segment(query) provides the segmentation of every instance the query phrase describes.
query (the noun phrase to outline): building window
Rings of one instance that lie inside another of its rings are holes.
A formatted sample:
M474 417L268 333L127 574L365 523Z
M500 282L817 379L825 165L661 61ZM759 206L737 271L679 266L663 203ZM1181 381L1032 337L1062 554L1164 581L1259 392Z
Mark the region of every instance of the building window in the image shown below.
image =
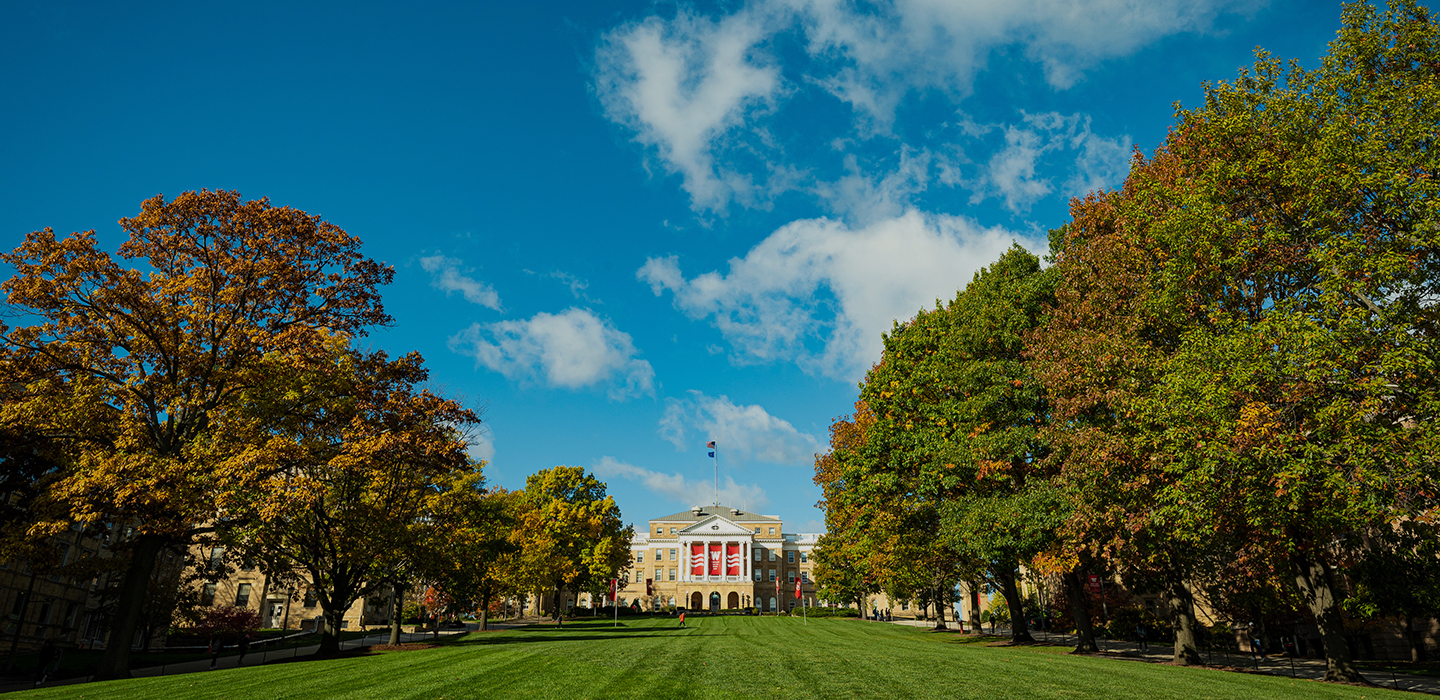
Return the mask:
M773 582L776 580L776 569L768 569L768 581Z
M674 562L677 558L677 549L673 548L669 550L669 559Z
M773 536L774 534L775 536L775 527L769 527L768 534Z
M642 581L643 572L641 570L637 569L635 573L635 582L638 583Z
M909 610L909 606L908 601L902 601L901 604L901 610L903 611L907 611Z
M757 535L761 533L761 528L757 526L753 528L753 533Z
M247 556L242 559L241 569L245 571L250 571L255 570L256 566L253 558Z
M761 572L757 569L753 569L753 577L756 582L761 581Z
M668 570L668 580L672 582L676 580L677 571L674 567Z
M788 573L788 582L792 584L795 582L795 572L791 569Z
M314 608L318 601L317 593L312 589L308 589L305 595L303 605L306 608Z
M662 580L662 569L656 568L654 571L654 576L653 581L658 582Z
M805 552L800 552L800 560L802 564L808 562L808 554Z
M769 550L769 561L777 561L777 554L775 550Z
M663 535L663 527L657 526L656 529L656 535L659 536Z
M200 604L204 606L209 606L213 604L216 593L217 585L213 583L208 583L203 586L200 598Z
M674 535L676 534L676 528L674 527L670 527L669 530L669 534L673 536Z
M769 605L767 611L774 612L777 608L777 599L773 596L769 598Z
M218 570L222 567L224 552L224 547L213 547L210 553L209 566L211 570Z
M644 551L642 550L636 552L636 563L644 563Z
M754 561L762 561L762 552L763 550L759 548L755 548L753 551L753 555Z
M795 551L791 551L787 553L787 563L795 563Z
M800 573L801 580L807 582L809 581L808 576L808 572L802 571Z
M235 604L236 607L247 607L251 593L252 585L248 583L241 583L238 587Z

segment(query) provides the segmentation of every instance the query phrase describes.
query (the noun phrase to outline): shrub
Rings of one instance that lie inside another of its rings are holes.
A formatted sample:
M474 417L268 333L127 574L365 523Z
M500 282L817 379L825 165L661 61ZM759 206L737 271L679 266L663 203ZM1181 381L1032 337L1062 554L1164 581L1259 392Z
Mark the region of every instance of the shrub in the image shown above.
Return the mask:
M218 606L207 609L202 615L200 624L196 628L197 634L206 637L237 638L244 634L257 632L260 624L260 616L258 612L247 607L225 606Z

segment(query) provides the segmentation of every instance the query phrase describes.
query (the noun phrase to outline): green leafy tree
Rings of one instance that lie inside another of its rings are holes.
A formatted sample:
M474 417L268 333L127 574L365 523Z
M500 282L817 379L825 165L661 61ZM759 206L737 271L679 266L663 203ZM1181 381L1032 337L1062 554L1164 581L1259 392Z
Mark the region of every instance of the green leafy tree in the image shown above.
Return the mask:
M1053 323L1037 335L1035 352L1056 406L1053 441L1084 504L1071 525L1103 554L1132 568L1155 570L1166 580L1175 610L1188 610L1185 589L1221 561L1251 561L1287 575L1289 586L1314 617L1325 641L1328 680L1359 681L1345 644L1342 614L1348 566L1366 549L1366 537L1406 521L1420 522L1435 503L1436 348L1437 240L1433 126L1440 114L1435 26L1426 9L1401 1L1383 15L1367 5L1347 5L1342 30L1319 68L1311 72L1262 55L1234 82L1207 86L1205 106L1178 113L1178 124L1152 160L1137 159L1124 189L1080 202L1059 262L1062 278ZM1177 660L1193 658L1193 636L1177 624Z
M631 561L629 545L634 528L623 525L619 508L606 493L606 485L580 467L558 466L529 475L522 496L523 506L513 542L521 549L514 580L521 589L553 594L556 618L563 615L562 592L567 591L593 591L605 588L609 579L625 576Z
M479 464L473 472L456 474L442 482L431 496L423 529L421 550L425 552L427 577L462 610L480 609L482 630L488 629L488 616L492 601L514 592L515 569L519 561L519 546L514 540L515 531L522 519L525 506L520 492L510 492L496 486L485 490Z

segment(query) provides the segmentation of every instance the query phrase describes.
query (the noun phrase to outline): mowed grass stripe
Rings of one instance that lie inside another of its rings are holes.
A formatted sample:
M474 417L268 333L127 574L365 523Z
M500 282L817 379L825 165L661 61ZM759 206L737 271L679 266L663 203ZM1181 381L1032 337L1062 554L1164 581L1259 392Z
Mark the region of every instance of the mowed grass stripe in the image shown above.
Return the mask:
M1049 648L1002 648L970 643L958 635L855 620L770 618L728 617L693 619L681 630L674 619L625 619L617 630L609 621L590 621L470 635L440 648L333 660L281 664L168 677L68 686L14 693L14 698L195 699L426 698L750 698L776 700L799 698L1080 698L1217 700L1233 698L1374 698L1392 691L1060 654Z

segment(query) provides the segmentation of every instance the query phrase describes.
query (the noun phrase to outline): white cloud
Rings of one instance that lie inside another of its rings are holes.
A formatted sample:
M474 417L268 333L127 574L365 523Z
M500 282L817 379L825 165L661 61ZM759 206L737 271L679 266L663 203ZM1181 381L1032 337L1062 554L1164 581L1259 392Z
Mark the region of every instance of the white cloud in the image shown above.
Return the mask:
M492 462L495 454L495 448L492 436L488 428L483 426L472 434L467 452L472 458L478 461Z
M619 399L654 393L654 371L647 361L636 358L637 351L630 336L587 309L571 308L559 314L539 313L527 320L514 320L485 324L476 323L450 338L451 350L476 358L476 362L511 379L542 378L549 386L575 389L608 383L610 398Z
M782 464L810 464L820 445L813 436L798 431L789 422L771 415L760 405L735 405L727 396L711 397L692 389L684 399L667 398L665 412L659 423L659 434L683 452L692 441L699 445L712 440L717 441L722 459L754 460Z
M961 130L974 139L998 131L1003 133L1004 146L995 153L975 180L968 183L973 191L971 203L977 203L990 196L999 196L1013 213L1025 212L1037 201L1055 191L1051 180L1037 176L1037 169L1048 153L1074 153L1073 174L1065 183L1065 195L1078 196L1093 190L1119 186L1128 172L1131 139L1128 135L1112 138L1101 137L1091 132L1091 117L1081 113L1065 115L1054 112L1031 114L1021 112L1021 123L1009 125L962 123Z
M712 504L716 498L714 482L705 478L696 479L688 478L679 473L666 474L626 463L606 455L593 466L594 473L605 478L622 478L639 483L652 492L688 506ZM753 484L740 484L727 475L719 487L718 499L721 504L744 508L751 511L761 511L769 506L769 500L763 488Z
M845 134L824 134L822 139L841 144L895 136L891 128L899 105L911 93L939 94L955 103L973 93L974 81L994 51L1014 46L1042 69L1052 89L1066 90L1103 61L1131 54L1170 34L1210 32L1221 14L1252 14L1266 0L881 0L859 3L843 0L749 0L729 13L703 17L682 5L671 19L653 15L618 27L603 36L596 51L595 92L609 119L629 129L667 173L679 174L695 210L721 210L734 200L746 206L763 206L779 192L806 187L814 159L806 159L804 169L787 163L783 150L793 133L781 130L781 119L804 91L820 91L849 106L853 120ZM991 166L997 178L1008 176L1014 205L1054 188L1027 169L1026 135L1018 132L1016 146ZM806 50L786 53L774 48L781 36L795 36ZM806 130L825 122L802 117ZM844 190L845 181L828 186Z
M693 319L709 318L735 350L730 359L738 364L795 360L805 371L843 379L858 379L881 356L881 334L892 329L893 322L910 318L921 309L951 298L983 267L1017 241L1034 250L1044 250L1044 243L1000 228L984 228L966 218L949 216L925 216L913 210L857 228L827 218L795 221L779 229L740 258L731 258L728 273L713 271L686 280L676 257L650 258L636 273L658 295L672 291L675 306Z
M597 52L596 92L609 118L634 130L636 141L655 151L667 172L680 174L696 209L721 209L733 199L752 201L757 188L750 178L715 163L717 142L733 138L732 130L743 125L748 111L767 108L780 88L779 69L757 50L770 31L763 13L746 10L714 20L681 9L671 21L653 17L617 28L603 36Z
M463 263L460 259L448 257L440 254L419 258L420 265L431 275L431 286L449 293L459 291L467 301L499 311L502 310L498 294L493 287L462 273L460 267Z

